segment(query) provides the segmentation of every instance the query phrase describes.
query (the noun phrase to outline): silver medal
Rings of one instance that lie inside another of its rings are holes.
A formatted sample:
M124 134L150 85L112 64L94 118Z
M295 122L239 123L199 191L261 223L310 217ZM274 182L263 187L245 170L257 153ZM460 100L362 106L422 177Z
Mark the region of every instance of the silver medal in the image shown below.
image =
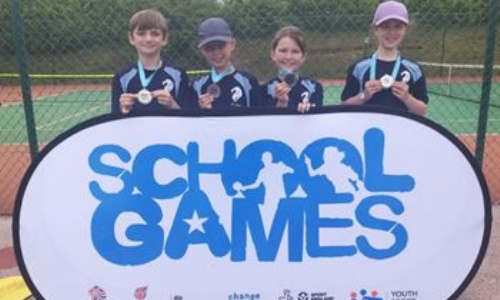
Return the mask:
M388 89L389 88L393 85L394 81L394 78L391 76L387 74L386 74L380 78L381 84L384 89Z
M138 100L141 104L148 105L146 104L152 103L151 102L153 98L151 92L146 89L143 89L139 91L137 95Z

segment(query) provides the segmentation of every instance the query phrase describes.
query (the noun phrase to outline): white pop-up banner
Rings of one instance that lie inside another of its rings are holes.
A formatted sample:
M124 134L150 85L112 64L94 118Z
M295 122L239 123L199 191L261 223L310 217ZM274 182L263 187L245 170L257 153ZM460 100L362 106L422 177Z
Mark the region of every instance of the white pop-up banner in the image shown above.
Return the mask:
M471 154L451 133L426 118L386 110L342 107L323 109L307 115L254 113L231 116L151 115L137 115L125 118L109 116L99 117L79 125L60 136L45 148L26 174L18 194L13 225L16 252L22 273L37 299L58 300L146 299L209 300L431 300L456 299L474 277L485 254L490 232L491 213L485 181Z

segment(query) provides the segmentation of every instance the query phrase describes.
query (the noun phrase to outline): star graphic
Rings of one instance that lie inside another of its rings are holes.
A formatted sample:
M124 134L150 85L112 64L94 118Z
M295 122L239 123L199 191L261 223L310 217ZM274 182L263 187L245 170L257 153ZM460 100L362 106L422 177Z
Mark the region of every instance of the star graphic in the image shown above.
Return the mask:
M184 223L185 222L190 225L189 232L190 233L191 233L196 230L201 231L199 232L205 233L203 226L203 224L209 219L207 218L200 218L195 210L191 219L184 219Z

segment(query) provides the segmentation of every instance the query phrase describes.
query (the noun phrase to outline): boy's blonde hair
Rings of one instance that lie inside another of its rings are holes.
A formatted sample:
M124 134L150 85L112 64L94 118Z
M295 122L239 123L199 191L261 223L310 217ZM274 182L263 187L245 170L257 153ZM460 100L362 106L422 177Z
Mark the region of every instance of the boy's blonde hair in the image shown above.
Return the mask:
M305 36L301 29L295 26L286 26L277 31L272 41L271 45L271 49L274 51L276 48L280 40L285 37L288 37L295 41L301 50L305 55L306 51L306 47Z
M164 36L167 36L169 28L168 27L168 22L162 13L156 10L152 9L146 9L136 12L131 18L129 24L129 32L132 33L136 29L140 30L159 29L161 30Z

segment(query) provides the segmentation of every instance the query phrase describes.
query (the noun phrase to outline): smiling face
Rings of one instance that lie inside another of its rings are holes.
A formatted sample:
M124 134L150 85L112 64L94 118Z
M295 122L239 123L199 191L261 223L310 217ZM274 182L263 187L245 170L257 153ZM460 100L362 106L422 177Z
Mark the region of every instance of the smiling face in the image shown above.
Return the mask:
M144 29L135 28L129 35L129 43L135 47L140 57L148 57L159 56L161 51L162 47L166 46L168 42L168 36L164 35L161 29Z
M161 51L161 48L167 45L168 41L168 21L159 11L152 9L145 9L134 14L129 21L129 32L128 36L130 44L136 48L140 60L150 60L154 61L158 59Z
M200 48L201 52L209 64L219 73L223 71L230 65L232 52L235 50L236 44L236 40L232 38L229 42L220 41L216 41L210 42L204 45Z
M304 52L295 39L288 36L284 36L277 42L275 47L271 52L271 58L278 68L293 72L298 70L304 62L306 56Z
M386 21L375 27L375 34L378 39L379 43L379 48L388 51L397 50L397 49L403 40L407 30L407 24L401 21L392 19Z

